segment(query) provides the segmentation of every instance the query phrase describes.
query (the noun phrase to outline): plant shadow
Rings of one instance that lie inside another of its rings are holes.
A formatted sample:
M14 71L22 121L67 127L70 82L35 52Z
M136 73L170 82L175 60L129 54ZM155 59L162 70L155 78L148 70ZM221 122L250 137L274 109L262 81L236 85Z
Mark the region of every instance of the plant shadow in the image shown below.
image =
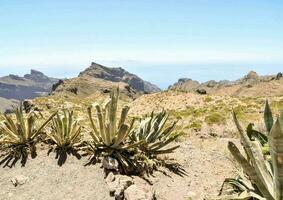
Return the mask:
M67 149L58 148L54 149L53 148L49 149L49 150L47 154L49 156L50 153L53 152L55 153L55 159L57 160L57 164L61 167L64 165L67 160L68 156L73 156L77 158L79 160L80 160L82 156L80 155L76 149L72 148L70 148L66 150Z
M36 146L33 144L29 145L22 145L12 146L5 148L4 152L1 156L0 154L0 158L2 158L0 161L0 166L3 166L3 168L9 167L10 168L14 168L19 161L21 163L21 167L25 167L26 164L29 156L30 155L32 159L36 158L37 156L36 150Z

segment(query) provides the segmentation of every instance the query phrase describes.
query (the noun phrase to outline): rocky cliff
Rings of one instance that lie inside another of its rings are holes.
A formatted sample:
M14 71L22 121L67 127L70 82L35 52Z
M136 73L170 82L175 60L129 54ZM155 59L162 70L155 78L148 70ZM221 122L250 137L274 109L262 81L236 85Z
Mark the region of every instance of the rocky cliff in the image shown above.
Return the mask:
M79 77L89 76L95 78L102 79L114 82L122 82L126 83L132 88L140 92L151 93L162 91L157 86L143 80L136 75L130 73L122 68L109 68L93 62L90 67L87 68L87 69L80 73Z
M121 94L132 99L134 99L145 93L153 93L161 91L158 87L150 83L143 80L137 76L128 72L122 68L110 68L93 62L90 66L80 73L78 77L73 78L62 81L55 85L54 86L52 94L54 95L69 96L83 98L89 97L95 95L103 95L109 93L111 89L119 87L121 91Z

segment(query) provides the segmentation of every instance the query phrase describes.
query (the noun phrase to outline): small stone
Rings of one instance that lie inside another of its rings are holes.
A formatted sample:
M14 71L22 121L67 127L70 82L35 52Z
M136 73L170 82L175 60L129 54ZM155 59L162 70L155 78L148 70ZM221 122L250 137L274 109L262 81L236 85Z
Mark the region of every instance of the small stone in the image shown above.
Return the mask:
M107 184L112 183L110 182L114 182L115 178L115 176L111 171L106 178L105 180Z
M140 188L136 185L131 185L130 187L125 190L124 195L125 200L153 200L154 198L154 194L149 191L146 191L141 188Z
M197 194L195 192L189 191L191 192L188 192L187 196L189 200L190 200L196 199Z
M118 171L119 168L119 164L117 160L111 157L107 156L106 158L105 156L102 162L102 166L104 167L104 169L110 170L114 170Z
M19 176L14 177L11 181L14 186L16 187L20 185L22 185L28 182L29 180L29 178L25 176L21 175L17 175Z
M134 182L132 178L128 176L122 175L117 175L116 174L115 179L117 179L119 183L119 185L123 186L124 189L125 187L125 189L132 185L133 183L134 185Z

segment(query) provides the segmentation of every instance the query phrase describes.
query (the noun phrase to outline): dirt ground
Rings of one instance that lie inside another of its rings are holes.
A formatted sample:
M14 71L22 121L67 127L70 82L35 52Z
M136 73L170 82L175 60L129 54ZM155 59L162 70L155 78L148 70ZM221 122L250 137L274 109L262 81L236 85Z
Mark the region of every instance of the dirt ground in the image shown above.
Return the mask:
M84 166L88 161L88 158L84 157L79 160L73 156L69 156L63 166L58 166L53 152L47 157L47 150L38 150L38 156L34 159L28 159L25 167L21 167L19 162L12 168L0 166L0 200L57 200L61 199L68 200L104 200L111 199L107 186L104 180L104 174L99 163L94 165ZM194 136L182 140L180 143L181 147L177 149L175 153L170 155L169 158L173 158L180 164L183 169L183 174L178 174L167 169L161 168L151 176L146 178L156 192L157 199L166 200L188 200L191 196L191 199L208 199L217 195L224 179L228 177L232 177L236 172L227 148L228 139L222 138L212 138L214 137L203 138L199 136ZM15 187L11 182L15 177L21 175L29 178L25 184Z

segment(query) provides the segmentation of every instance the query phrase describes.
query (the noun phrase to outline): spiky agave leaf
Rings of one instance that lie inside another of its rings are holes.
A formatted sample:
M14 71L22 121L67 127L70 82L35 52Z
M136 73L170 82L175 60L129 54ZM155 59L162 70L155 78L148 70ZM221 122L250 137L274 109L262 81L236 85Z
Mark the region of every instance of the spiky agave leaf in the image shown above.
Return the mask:
M169 116L164 110L156 115L155 116L152 112L151 116L146 118L141 121L140 125L131 135L132 140L136 142L139 141L145 141L145 143L144 144L140 146L140 149L146 153L146 154L153 155L165 153L170 153L172 152L180 146L175 146L170 148L164 149L165 147L177 139L181 134L182 133L174 133L175 125L176 127L176 122L173 123L166 128L164 128L168 119Z
M276 200L278 199L279 200L283 199L283 135L280 124L279 119L277 119L270 132L269 138L269 142L271 157L274 175L274 180L275 188L274 186L275 198Z
M56 143L57 147L57 148L66 149L71 148L76 144L80 142L80 139L81 127L78 122L74 119L73 112L65 109L62 109L62 114L58 113L56 115L52 120L52 131L47 135Z
M237 127L241 136L243 146L247 154L247 159L243 156L235 145L230 141L228 147L234 157L242 167L251 180L255 186L266 199L277 200L283 200L283 134L281 121L283 124L283 112L279 117L274 124L272 114L267 100L266 103L264 117L265 123L268 134L268 136L260 132L254 131L251 124L247 128L246 134L241 127L234 112L233 114L234 120Z
M133 118L128 125L126 122L127 116L129 111L129 107L125 105L122 109L119 121L117 116L119 93L119 88L117 91L113 90L111 91L110 98L105 101L102 105L98 104L94 104L88 107L88 114L92 131L88 132L92 138L92 144L94 145L89 145L88 150L92 151L101 152L105 155L112 156L119 160L124 169L128 169L130 165L133 168L133 162L129 162L130 158L125 159L126 156L131 154L135 150L137 146L141 145L144 142L142 141L130 143L129 136L133 129L135 121ZM97 116L97 122L95 122L92 112L93 107L94 109L95 107Z
M129 110L129 106L125 106L122 110L119 122L118 123L117 116L117 111L119 95L119 90L116 91L112 90L110 95L110 99L107 99L103 105L95 104L88 108L88 114L92 130L90 134L96 146L103 146L115 149L122 149L126 146L124 144L132 130L134 125L135 119L132 119L129 125L126 122L127 115ZM92 108L95 107L97 115L97 123L95 123L92 114Z
M53 114L38 127L35 124L38 119L34 112L31 112L27 114L24 114L24 113L21 107L15 110L14 113L17 119L13 120L11 116L7 115L3 115L3 121L0 122L0 131L2 134L2 138L0 139L0 143L2 144L15 145L25 145L35 141L34 140L35 138L50 121L54 116L56 113Z
M270 190L266 187L266 183L262 182L260 175L255 169L246 159L240 152L239 150L233 142L229 142L228 147L229 151L231 152L233 156L242 167L243 168L245 173L250 177L252 181L258 188L261 193L267 198L271 200L274 199L274 198Z
M269 133L272 127L274 122L272 114L272 112L269 105L268 100L267 99L266 102L264 112L264 120L267 132Z
M273 186L273 182L272 177L271 177L262 154L262 151L257 151L256 148L257 148L255 143L251 141L249 137L247 136L251 134L252 133L246 134L248 133L244 132L237 118L235 113L233 111L233 117L238 130L240 134L242 140L242 144L247 154L248 158L251 162L254 169L260 181L264 186L264 188L258 189L263 190L260 192L264 192L265 190L269 191L265 196L271 197L267 195L269 194L271 193ZM250 131L250 128L246 130Z

